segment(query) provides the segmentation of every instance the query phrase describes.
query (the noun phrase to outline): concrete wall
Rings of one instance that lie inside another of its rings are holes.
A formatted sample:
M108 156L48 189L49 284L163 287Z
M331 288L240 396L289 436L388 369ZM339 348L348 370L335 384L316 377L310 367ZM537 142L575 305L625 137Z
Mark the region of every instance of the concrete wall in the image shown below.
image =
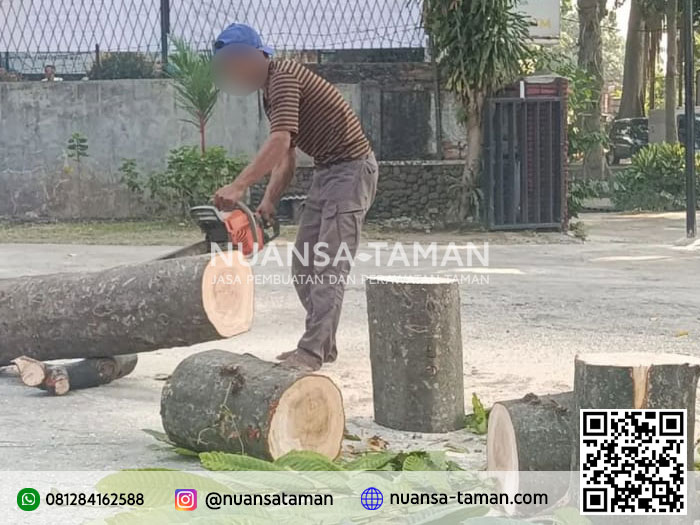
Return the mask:
M0 83L0 216L75 218L117 218L137 215L142 211L120 181L119 167L124 159L135 159L141 172L147 173L162 169L169 150L185 144L199 144L197 129L181 120L186 116L176 105L174 91L169 80L84 81L47 84L38 82ZM330 65L321 73L335 83L360 116L364 127L381 159L428 159L436 157L438 135L435 130L435 101L429 68L425 65L396 64L392 66L375 64L364 66ZM258 94L243 99L222 95L207 132L208 145L223 145L234 155L252 156L267 135L267 123ZM79 167L65 157L67 142L73 132L80 132L88 138L89 156ZM449 97L443 96L443 139L459 138L461 132L455 118L456 110ZM460 156L461 148L447 147L453 155ZM300 165L309 167L311 159L303 158Z

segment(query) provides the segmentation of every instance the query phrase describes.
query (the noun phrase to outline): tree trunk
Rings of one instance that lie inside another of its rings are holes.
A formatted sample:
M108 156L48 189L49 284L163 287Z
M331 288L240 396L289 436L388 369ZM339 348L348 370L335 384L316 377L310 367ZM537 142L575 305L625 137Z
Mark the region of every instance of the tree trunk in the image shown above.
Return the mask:
M248 330L252 322L253 308L253 285L251 268L231 251L230 257L225 255L173 259L120 267L93 273L67 273L0 280L0 365L5 365L18 356L25 356L44 361L49 360L108 356L144 352L176 346L185 346L236 335Z
M677 63L678 53L678 30L677 26L678 16L678 0L667 0L666 12L667 30L667 53L665 87L665 116L666 142L675 144L678 140L678 134L676 120L677 97L676 86L676 81L678 73Z
M495 403L489 415L487 445L487 471L568 471L570 466L573 440L571 432L573 391L560 394L545 396L528 395L521 399Z
M647 64L648 64L646 77L648 86L648 105L649 109L656 109L656 75L659 53L660 44L663 31L663 15L653 13L648 15L646 19L647 35L646 42L647 40L648 55Z
M483 130L482 126L484 107L484 97L474 94L475 102L464 109L468 116L466 124L467 144L466 160L462 177L462 189L459 206L459 221L465 221L471 217L478 221L479 210L473 206L473 197L479 186L478 178L481 171L481 160L483 148Z
M20 377L25 385L39 387L55 395L63 395L69 391L95 387L103 385L126 376L133 371L137 363L137 355L124 355L112 357L85 359L61 365L48 364L26 357L21 357L13 360L20 373Z
M631 118L644 116L643 94L644 86L645 24L642 0L631 0L631 5L625 52L622 97L617 118Z
M579 444L580 428L579 413L583 409L687 409L688 468L693 469L696 394L700 369L700 360L690 357L666 354L618 353L620 354L590 354L578 356L575 362L575 369L573 434L574 438L571 470L579 470L580 452Z
M317 452L333 459L339 455L344 433L345 419L341 392L328 377L288 369L261 360L249 354L240 355L219 350L213 350L192 355L179 364L162 390L161 415L163 427L171 441L183 447L197 451L219 451L245 454L264 459L275 459L293 450L308 450Z
M377 277L369 280L366 285L375 421L381 425L400 430L434 433L452 431L464 427L464 393L459 284L454 280L434 278Z
M593 80L594 101L583 119L582 126L584 131L589 134L602 135L603 130L601 108L601 100L604 84L603 46L601 24L607 13L605 0L578 0L579 21L580 25L578 65L590 74ZM590 148L584 153L583 172L584 179L599 179L603 177L605 168L603 144L600 140L596 140Z

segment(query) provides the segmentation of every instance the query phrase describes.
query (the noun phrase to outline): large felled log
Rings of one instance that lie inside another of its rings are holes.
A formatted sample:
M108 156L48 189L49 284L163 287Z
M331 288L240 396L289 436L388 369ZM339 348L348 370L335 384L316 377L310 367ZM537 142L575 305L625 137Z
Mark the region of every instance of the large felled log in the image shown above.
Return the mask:
M69 391L95 387L106 384L130 374L134 369L138 360L137 355L124 355L112 357L84 359L64 364L49 364L23 356L13 360L20 374L20 378L24 384L41 388L55 395L63 395Z
M464 427L464 391L459 287L457 282L449 279L401 277L377 277L368 280L366 286L375 418L377 423L394 429L423 432L448 432Z
M665 354L639 353L614 353L612 354L589 354L577 356L575 363L574 410L573 426L574 430L574 441L571 470L579 470L580 454L579 440L580 432L580 420L578 416L581 409L687 409L686 429L688 448L688 467L693 469L693 450L695 422L696 393L700 374L700 360L686 356Z
M206 256L159 261L120 267L93 273L69 273L0 280L0 365L5 365L18 356L26 356L43 361L61 359L96 357L137 353L175 346L187 346L238 334L250 328L253 312L253 283L250 266L234 255Z
M340 452L345 424L342 396L333 382L327 377L284 368L279 365L263 361L249 354L241 355L217 350L213 350L192 355L180 363L163 389L161 401L162 424L169 438L178 445L195 451L225 451L244 454L266 459L275 459L292 450L312 450L334 459Z
M543 396L529 394L521 399L499 402L493 405L489 415L487 445L487 471L569 471L573 442L571 430L573 391L560 394Z

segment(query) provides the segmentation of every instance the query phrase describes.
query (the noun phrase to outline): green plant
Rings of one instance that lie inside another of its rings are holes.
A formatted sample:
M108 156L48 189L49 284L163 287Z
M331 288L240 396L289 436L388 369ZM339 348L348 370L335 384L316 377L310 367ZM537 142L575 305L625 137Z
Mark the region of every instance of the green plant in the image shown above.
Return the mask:
M153 60L141 53L133 52L116 52L103 54L100 58L100 61L94 63L88 73L88 78L101 80L110 79L133 79L154 78L156 74Z
M175 83L177 105L189 114L189 118L183 120L196 126L200 135L200 147L203 154L206 149L206 141L205 136L206 126L211 117L218 98L219 92L215 85L210 55L197 52L180 39L173 39L176 52L169 56L169 62L168 73Z
M569 180L567 196L567 206L569 218L577 218L584 208L584 204L586 199L596 198L599 194L597 190L597 185L594 181L586 179L575 179L570 181Z
M129 190L134 193L141 193L143 190L143 182L140 174L137 168L137 162L133 159L123 159L123 161L119 168L121 175L120 182L126 185Z
M479 435L482 435L487 433L488 420L489 410L486 410L478 396L474 393L472 396L472 405L473 413L465 416L465 427L472 432Z
M612 196L613 203L618 210L642 210L657 211L680 210L685 208L686 183L685 174L685 149L682 145L665 143L648 145L633 156L631 166L616 176ZM696 166L700 169L700 157L696 156ZM700 176L700 171L695 174Z
M470 193L476 189L481 156L483 114L486 98L521 75L523 63L531 55L528 47L530 22L518 9L518 0L425 0L423 6L423 21L430 38L437 63L443 73L447 88L455 94L466 115L467 141L467 156L462 182L464 189L461 196L460 219L466 219L470 213Z
M85 136L78 132L74 132L68 140L67 151L67 157L79 164L81 163L82 159L88 157L88 141Z
M229 158L225 149L221 147L214 147L207 149L203 155L196 146L184 146L171 151L168 157L165 171L153 174L145 184L152 198L166 207L176 204L185 215L191 206L200 205L209 201L217 189L231 182L242 171L246 164L245 160L238 158Z

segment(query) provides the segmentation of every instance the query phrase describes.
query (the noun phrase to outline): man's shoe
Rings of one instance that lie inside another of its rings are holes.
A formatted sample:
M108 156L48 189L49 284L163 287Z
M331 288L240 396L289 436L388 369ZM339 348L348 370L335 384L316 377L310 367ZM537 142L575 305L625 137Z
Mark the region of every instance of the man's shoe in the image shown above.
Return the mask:
M283 361L293 355L297 350L295 349L290 351L284 352L275 358L279 361ZM337 359L337 349L334 349L329 356L326 357L323 362L326 363L334 363Z
M309 371L314 372L320 370L322 366L322 360L317 356L303 349L297 349L291 353L288 357L281 361L280 366L291 369L295 369L303 371Z

